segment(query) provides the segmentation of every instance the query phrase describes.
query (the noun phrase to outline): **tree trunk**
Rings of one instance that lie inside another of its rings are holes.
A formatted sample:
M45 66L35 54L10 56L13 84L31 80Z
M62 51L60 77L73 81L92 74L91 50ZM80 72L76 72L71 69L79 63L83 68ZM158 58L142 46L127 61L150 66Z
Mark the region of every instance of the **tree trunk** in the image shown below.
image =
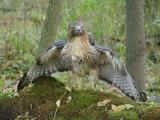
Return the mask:
M126 62L127 68L129 72L135 80L135 81L138 86L140 90L144 90L145 86L145 81L144 83L145 77L145 41L144 24L144 14L143 7L144 1L142 0L126 0L126 39L127 37L126 44Z
M37 57L39 57L39 55L40 55L52 44L56 37L58 31L58 27L61 19L61 15L63 0L49 0L49 4L47 12L47 15L45 20L43 29L42 30L41 38L39 44L38 50L37 53Z

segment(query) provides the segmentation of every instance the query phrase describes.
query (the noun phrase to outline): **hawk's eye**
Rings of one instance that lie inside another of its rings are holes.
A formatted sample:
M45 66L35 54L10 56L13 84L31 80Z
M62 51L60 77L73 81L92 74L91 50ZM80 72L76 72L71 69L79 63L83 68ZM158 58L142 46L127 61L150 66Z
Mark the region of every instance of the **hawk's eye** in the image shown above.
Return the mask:
M74 29L74 26L71 26L71 29Z

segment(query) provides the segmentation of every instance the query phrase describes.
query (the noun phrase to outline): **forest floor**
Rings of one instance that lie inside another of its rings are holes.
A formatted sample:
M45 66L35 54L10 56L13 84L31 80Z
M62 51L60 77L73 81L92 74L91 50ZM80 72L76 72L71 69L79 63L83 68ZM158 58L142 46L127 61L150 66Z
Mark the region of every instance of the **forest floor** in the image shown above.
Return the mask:
M140 119L141 120L156 120L160 119L160 107L157 107L152 104L148 102L144 103L137 102L123 96L116 96L109 92L104 92L92 90L70 90L69 88L65 87L63 83L53 78L42 78L37 81L34 86L28 87L18 93L10 94L0 93L0 116L1 120L27 120L25 119L32 120L45 120L43 119L52 120L107 120L136 120Z

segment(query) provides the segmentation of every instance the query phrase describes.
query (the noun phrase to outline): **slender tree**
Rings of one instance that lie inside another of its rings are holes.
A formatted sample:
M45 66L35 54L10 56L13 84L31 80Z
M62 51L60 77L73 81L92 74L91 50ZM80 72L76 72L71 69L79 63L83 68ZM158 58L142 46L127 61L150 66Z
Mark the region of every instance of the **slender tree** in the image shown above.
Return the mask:
M143 7L144 1L142 0L126 0L126 39L126 62L127 68L130 73L134 79L140 90L144 90L145 86L145 49L145 41L144 24L144 14Z
M45 50L52 44L56 37L58 30L59 24L61 19L61 15L62 9L63 0L49 0L49 4L47 12L47 14L44 24L42 31L41 38L39 42L39 45L37 53L37 57L45 51L43 50Z

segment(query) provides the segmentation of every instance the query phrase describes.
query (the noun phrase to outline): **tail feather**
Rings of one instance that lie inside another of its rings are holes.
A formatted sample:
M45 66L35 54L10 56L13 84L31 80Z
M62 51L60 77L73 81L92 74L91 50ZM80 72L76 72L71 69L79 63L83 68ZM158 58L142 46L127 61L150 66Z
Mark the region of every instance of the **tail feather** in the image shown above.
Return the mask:
M26 73L23 75L24 76L20 78L19 81L17 88L17 91L20 91L21 90L26 86L30 84L30 80L27 78L27 74Z

